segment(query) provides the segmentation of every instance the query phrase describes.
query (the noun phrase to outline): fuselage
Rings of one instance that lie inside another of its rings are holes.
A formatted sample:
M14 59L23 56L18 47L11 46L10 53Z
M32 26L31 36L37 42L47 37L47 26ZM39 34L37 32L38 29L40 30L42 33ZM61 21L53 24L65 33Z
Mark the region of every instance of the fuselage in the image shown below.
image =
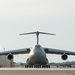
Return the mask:
M27 63L32 65L36 64L40 64L43 65L48 63L48 60L47 60L45 52L43 48L41 47L43 46L37 45L36 45L32 47L30 53L29 52L29 57L27 61Z

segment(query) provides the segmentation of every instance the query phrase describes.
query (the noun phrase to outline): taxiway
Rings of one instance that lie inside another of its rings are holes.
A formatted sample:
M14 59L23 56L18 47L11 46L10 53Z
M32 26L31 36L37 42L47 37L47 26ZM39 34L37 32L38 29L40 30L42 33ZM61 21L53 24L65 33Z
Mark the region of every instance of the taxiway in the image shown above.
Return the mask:
M75 68L0 68L0 75L75 75Z

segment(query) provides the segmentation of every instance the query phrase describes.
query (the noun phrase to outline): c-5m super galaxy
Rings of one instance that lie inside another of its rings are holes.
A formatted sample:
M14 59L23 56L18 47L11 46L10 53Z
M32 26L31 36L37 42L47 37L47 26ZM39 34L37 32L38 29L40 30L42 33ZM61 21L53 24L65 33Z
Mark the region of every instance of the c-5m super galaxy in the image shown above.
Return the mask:
M34 46L29 48L17 49L8 51L0 52L0 55L6 55L9 60L12 60L13 59L13 55L20 54L29 54L29 58L28 56L26 63L28 63L24 66L28 68L29 67L50 67L50 65L48 65L48 60L46 56L46 54L60 54L62 59L65 60L68 58L68 55L75 55L75 52L63 50L50 48L45 48L40 45L39 44L39 34L53 35L54 35L56 34L42 32L37 31L37 32L23 33L19 35L23 35L34 34L36 34L37 40L37 44Z

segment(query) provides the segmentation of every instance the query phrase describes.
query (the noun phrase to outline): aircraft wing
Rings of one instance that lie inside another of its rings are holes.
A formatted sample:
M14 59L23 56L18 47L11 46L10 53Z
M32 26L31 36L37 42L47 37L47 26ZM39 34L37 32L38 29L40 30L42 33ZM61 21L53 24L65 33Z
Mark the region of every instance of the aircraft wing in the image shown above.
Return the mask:
M44 48L45 53L50 54L61 54L59 55L64 54L71 55L75 55L75 52L63 50L50 48Z
M0 52L0 55L7 55L11 53L12 54L26 54L30 52L30 48L24 48L22 49L10 50L11 51L7 50L9 51Z

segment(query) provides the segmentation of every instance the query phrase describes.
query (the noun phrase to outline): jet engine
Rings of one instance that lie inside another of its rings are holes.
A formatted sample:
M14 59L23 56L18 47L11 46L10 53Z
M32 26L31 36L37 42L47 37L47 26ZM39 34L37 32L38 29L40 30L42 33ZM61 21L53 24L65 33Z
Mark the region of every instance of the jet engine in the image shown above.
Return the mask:
M8 54L7 57L10 61L11 60L14 58L12 54Z
M60 57L64 60L67 60L68 58L67 54L64 54Z

